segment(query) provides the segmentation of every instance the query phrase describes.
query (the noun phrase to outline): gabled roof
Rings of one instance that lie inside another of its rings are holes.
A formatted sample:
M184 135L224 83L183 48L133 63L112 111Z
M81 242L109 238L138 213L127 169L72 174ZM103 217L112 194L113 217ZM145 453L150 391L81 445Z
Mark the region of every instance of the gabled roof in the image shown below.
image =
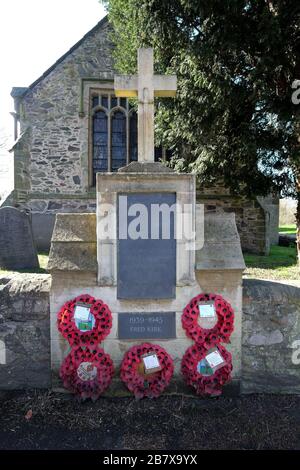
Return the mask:
M53 71L56 67L58 65L70 54L74 52L87 38L93 35L96 31L104 26L108 21L107 15L102 19L89 31L74 45L64 54L50 67L36 80L28 87L12 87L11 95L14 99L15 97L22 98L26 95L26 93L34 88L38 84Z

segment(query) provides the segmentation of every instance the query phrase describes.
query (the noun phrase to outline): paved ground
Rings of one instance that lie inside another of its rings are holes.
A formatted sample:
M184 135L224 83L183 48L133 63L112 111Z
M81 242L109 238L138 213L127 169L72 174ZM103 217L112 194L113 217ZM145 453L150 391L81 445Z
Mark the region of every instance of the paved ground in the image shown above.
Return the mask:
M212 399L189 398L176 396L165 396L158 399L137 401L131 398L100 399L95 403L90 402L80 403L68 395L31 391L26 393L18 392L0 392L0 449L103 449L108 450L125 449L170 450L195 449L300 449L300 396L251 395L240 398L223 397Z

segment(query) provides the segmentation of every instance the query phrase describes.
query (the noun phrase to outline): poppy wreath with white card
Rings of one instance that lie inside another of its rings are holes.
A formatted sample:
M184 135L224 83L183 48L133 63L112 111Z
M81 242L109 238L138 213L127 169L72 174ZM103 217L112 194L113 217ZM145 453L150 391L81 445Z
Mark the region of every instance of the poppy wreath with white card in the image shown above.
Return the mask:
M93 347L104 339L110 332L112 325L112 315L110 310L106 304L101 300L93 297L87 294L83 294L65 303L61 308L57 316L57 323L58 329L63 336L68 341L71 346L86 346ZM77 316L77 310L79 313Z
M221 295L217 295L212 293L200 294L192 299L183 310L182 319L182 326L188 337L192 339L198 344L206 344L207 347L221 342L228 343L231 334L234 328L234 312L231 306ZM216 316L216 324L210 328L203 328L199 323L200 312L201 306L213 306Z
M60 376L66 389L83 399L91 398L92 400L96 400L110 385L114 372L113 362L108 354L101 348L97 347L92 350L88 348L84 349L80 347L74 347L62 363L60 371Z
M138 399L146 397L155 398L159 396L165 389L168 385L172 377L174 369L173 361L170 355L161 346L149 343L143 343L143 344L131 347L125 354L121 366L121 371L120 375L122 380L127 387Z
M232 356L223 346L219 344L207 350L205 346L200 344L195 344L188 348L183 357L181 365L181 372L187 384L193 388L196 393L201 396L219 396L222 392L222 387L228 383L231 379L232 363Z

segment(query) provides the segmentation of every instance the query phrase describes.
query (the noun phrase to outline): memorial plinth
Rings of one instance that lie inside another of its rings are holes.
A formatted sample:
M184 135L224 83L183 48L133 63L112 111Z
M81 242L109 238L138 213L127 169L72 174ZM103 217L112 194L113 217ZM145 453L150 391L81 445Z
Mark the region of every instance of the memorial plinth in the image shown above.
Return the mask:
M163 346L174 360L175 374L167 391L174 392L178 391L193 392L184 385L180 371L181 361L186 350L192 343L182 328L181 321L183 309L190 299L202 292L214 292L220 294L231 303L235 312L235 328L231 338L231 344L226 346L233 355L233 384L238 386L240 375L242 293L242 273L245 268L233 214L207 214L204 218L204 246L194 251L185 250L184 241L176 241L176 276L175 297L160 299L118 298L118 239L108 240L97 239L97 216L99 224L108 203L116 208L119 194L129 193L134 194L176 194L177 201L194 202L194 177L190 175L180 175L170 172L133 172L123 171L116 174L98 174L97 206L98 214L58 214L53 236L49 264L49 269L52 275L51 303L51 351L54 387L59 386L58 374L61 363L69 350L67 342L58 334L56 320L57 312L66 301L83 293L87 293L102 300L109 305L113 319L112 331L101 345L113 360L116 372L113 384L107 391L107 395L128 394L119 378L120 365L126 351L133 345L137 345L145 340ZM203 223L202 218L196 224L199 233L198 239L203 237L203 227L198 227ZM228 385L227 389L237 390Z

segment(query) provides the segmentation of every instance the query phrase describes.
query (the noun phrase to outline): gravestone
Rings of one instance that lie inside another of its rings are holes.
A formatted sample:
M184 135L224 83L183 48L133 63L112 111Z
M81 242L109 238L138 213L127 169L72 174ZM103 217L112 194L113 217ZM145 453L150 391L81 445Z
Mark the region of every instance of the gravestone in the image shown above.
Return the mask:
M25 212L12 207L4 207L0 209L0 268L9 270L28 269L34 269L39 268L39 263L36 249L34 243L32 232L31 221L30 216Z

